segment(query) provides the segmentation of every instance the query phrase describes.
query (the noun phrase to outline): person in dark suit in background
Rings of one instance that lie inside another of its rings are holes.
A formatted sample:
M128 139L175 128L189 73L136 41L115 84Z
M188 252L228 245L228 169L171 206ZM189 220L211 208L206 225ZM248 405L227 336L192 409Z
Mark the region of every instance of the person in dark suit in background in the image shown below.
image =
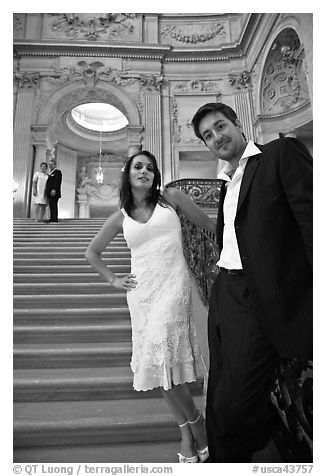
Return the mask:
M49 166L50 174L46 184L46 194L48 198L50 211L50 218L49 222L58 222L58 201L61 196L61 189L62 175L61 171L56 168L56 162L52 158L49 162Z
M210 462L250 462L254 452L265 447L270 440L276 418L269 398L276 365L281 358L312 359L312 158L304 145L295 138L280 138L261 146L246 140L234 109L222 103L208 103L198 110L192 120L195 134L217 158L225 161L225 166L217 177L225 180L217 222L217 237L220 253L218 264L219 273L212 287L208 320L208 334L210 354L210 363L207 396L206 419Z

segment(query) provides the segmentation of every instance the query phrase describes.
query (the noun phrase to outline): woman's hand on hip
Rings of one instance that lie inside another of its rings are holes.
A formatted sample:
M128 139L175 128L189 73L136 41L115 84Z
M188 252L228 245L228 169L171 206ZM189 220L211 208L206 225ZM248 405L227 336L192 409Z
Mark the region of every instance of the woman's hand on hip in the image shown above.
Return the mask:
M126 276L122 277L121 278L117 277L113 280L112 285L113 286L118 289L127 290L127 291L132 289L136 287L137 283L137 281L133 278L135 278L135 274L127 274Z

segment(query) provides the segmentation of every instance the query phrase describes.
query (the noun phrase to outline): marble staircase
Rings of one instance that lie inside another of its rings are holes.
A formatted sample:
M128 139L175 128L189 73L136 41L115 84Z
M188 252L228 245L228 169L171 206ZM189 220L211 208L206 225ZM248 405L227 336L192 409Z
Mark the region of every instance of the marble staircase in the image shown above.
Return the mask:
M66 219L54 224L36 224L32 219L14 219L14 322L13 326L14 340L14 462L39 462L158 463L176 462L179 436L177 427L159 391L135 392L132 388L132 377L129 365L131 353L131 328L125 294L105 284L86 262L84 255L87 245L103 223L103 219ZM123 238L120 234L110 245L104 254L104 259L118 275L130 271L130 253ZM202 384L195 384L191 387L199 408L203 408Z

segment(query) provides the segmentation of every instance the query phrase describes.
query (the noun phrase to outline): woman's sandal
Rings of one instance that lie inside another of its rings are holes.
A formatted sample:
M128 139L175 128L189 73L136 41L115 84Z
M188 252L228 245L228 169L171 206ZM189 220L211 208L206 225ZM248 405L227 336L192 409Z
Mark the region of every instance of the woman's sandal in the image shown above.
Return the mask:
M180 453L178 453L179 463L198 463L199 459L199 456L197 452L197 454L190 457L187 457L183 455ZM180 429L181 428L189 424L189 422L187 421L183 424L179 425Z
M206 448L199 450L201 449L196 448L198 457L200 462L203 463L209 458L209 453L208 446L204 447ZM205 419L200 411L199 414L197 418L194 421L190 422L192 421L187 422L191 425L193 425L197 423L200 419L201 418Z
M186 457L184 456L180 453L178 453L179 461L179 463L198 463L198 459L199 459L198 455L195 455L191 457Z

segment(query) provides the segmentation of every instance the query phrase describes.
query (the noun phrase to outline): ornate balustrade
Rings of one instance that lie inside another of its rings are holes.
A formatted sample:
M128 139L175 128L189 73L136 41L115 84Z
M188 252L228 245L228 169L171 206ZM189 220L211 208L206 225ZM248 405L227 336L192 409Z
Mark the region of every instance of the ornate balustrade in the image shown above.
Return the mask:
M202 229L192 222L187 219L183 214L179 213L181 223L183 240L184 253L190 269L195 277L198 285L201 296L205 305L208 305L209 296L209 292L218 271L216 264L218 260L218 247L215 240L215 236L211 232ZM166 188L175 187L179 189L191 197L197 205L209 209L213 213L217 213L219 202L220 190L222 181L215 179L180 179L166 185Z
M281 361L276 371L275 386L271 393L271 399L278 412L279 422L273 438L275 444L284 462L308 463L312 461L312 451L313 433L312 429L313 411L313 400L312 395L313 389L312 362L293 359ZM219 254L218 247L213 234L200 228L180 214L183 237L184 252L189 266L196 279L204 303L208 306L209 294L213 282L218 272L217 263ZM204 208L214 215L218 211L221 185L222 181L215 179L182 179L167 184L165 188L172 187L178 188L191 197L196 204Z

